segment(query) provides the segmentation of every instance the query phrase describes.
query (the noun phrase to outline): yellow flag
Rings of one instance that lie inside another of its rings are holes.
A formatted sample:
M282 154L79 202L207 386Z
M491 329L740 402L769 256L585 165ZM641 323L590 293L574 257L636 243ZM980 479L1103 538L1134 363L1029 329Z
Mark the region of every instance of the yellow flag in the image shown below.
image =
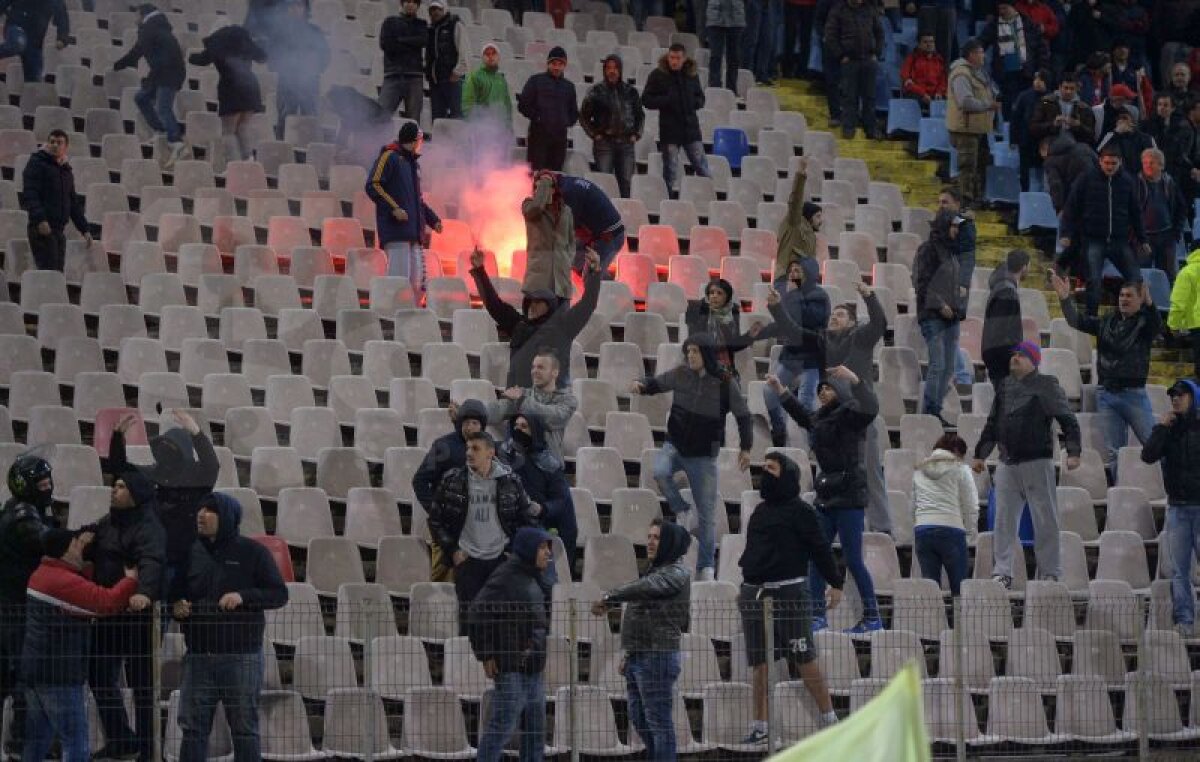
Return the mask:
M924 719L920 672L915 663L910 662L878 696L843 721L803 740L770 758L769 762L811 762L815 760L854 760L858 762L929 762L932 756Z

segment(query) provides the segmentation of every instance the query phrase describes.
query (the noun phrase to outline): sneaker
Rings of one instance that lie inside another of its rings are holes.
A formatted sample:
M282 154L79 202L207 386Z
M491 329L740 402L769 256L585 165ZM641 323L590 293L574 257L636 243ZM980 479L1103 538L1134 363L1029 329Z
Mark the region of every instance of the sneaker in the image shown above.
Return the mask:
M828 629L827 619L823 616L817 616L813 618L811 628L814 633L820 631Z
M1006 590L1010 590L1012 585L1012 578L1005 575L993 575L991 579L1001 584Z
M172 165L177 161L181 159L187 158L190 153L190 147L187 142L181 140L174 143L169 143L170 153L168 161Z
M740 741L744 745L766 745L768 741L768 733L760 729L753 729Z
M1184 639L1191 639L1195 637L1194 624L1182 623L1183 622L1174 624L1175 631Z
M934 416L939 422L943 429L948 431L957 428L947 420L939 413L938 414L934 414Z
M884 630L883 622L879 618L867 619L865 618L856 625L844 631L847 634L867 634L871 632Z
M710 582L715 580L715 573L713 567L705 567L705 568L697 570L695 577L697 581L704 582Z
M1056 575L1050 574L1042 575L1040 578L1041 581L1054 582L1058 582L1060 578Z

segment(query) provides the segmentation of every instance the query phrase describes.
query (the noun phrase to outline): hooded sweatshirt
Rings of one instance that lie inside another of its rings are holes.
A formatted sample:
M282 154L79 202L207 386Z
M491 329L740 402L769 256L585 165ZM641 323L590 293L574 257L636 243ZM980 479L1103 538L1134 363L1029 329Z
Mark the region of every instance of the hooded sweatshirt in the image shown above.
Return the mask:
M162 568L166 562L167 535L158 518L155 486L140 470L131 467L116 476L127 485L135 504L133 508L113 509L97 523L94 544L94 579L102 586L112 586L124 578L124 568L134 566L138 569L137 592L157 601L164 594Z
M630 139L641 135L644 125L644 111L638 90L624 80L622 59L617 54L610 54L602 60L602 70L609 61L616 63L619 74L616 84L611 84L603 77L587 92L580 111L580 124L592 140L610 140L628 143Z
M530 425L529 445L520 443L514 426L515 418L509 421L508 436L500 448L500 457L521 480L530 499L540 504L543 509L542 519L552 526L557 525L557 519L564 513L573 509L570 493L570 486L566 479L561 460L550 451L547 444L545 429L540 416L527 412L523 414Z
M1143 447L1141 455L1143 462L1150 464L1160 461L1164 484L1168 497L1168 503L1172 505L1200 505L1200 419L1197 402L1200 397L1200 386L1193 379L1179 379L1191 390L1192 402L1186 414L1176 416L1170 426L1159 423L1154 426L1150 437Z
M957 245L950 232L956 216L953 212L942 210L931 223L929 240L918 249L912 278L917 300L916 311L918 320L938 319L948 321L942 313L943 308L949 307L953 314L949 321L957 321L961 315L961 301L959 297L960 266Z
M509 558L491 574L469 607L467 631L473 651L481 662L493 661L499 672L515 672L525 674L538 674L545 668L546 640L549 628L547 600L549 592L545 585L546 576L536 565L538 550L542 544L551 540L551 535L539 528L523 527L515 533L512 543L513 551Z
M916 467L913 480L915 526L919 532L921 527L931 526L948 527L965 531L969 542L973 544L977 534L978 502L978 491L968 466L951 452L941 449L936 449Z
M517 400L502 399L488 404L487 409L490 420L498 424L503 421L510 420L523 413L539 418L544 428L546 448L548 453L557 463L560 469L565 466L565 458L563 454L563 443L566 427L578 407L578 400L569 388L555 388L548 391L531 386L523 390L523 396Z
M660 541L655 557L644 574L637 579L609 591L603 598L604 602L612 604L627 603L622 617L621 636L622 647L629 653L678 651L682 632L688 628L691 574L683 561L691 542L691 535L681 525L664 522L660 528Z
M215 492L200 501L200 507L214 509L219 517L218 534L212 538L199 537L194 543L186 566L172 583L171 602L186 600L191 603L191 615L180 622L188 652L203 654L246 654L260 652L265 628L264 610L281 608L288 601L288 591L270 551L264 546L239 534L242 511L240 503L231 496ZM222 611L217 606L224 594L235 592L242 598L242 605L231 611Z
M870 387L861 382L852 386L841 379L827 377L821 381L833 388L838 398L822 406L814 413L810 413L790 391L781 397L782 407L800 427L809 430L810 447L822 474L817 483L817 506L823 509L864 508L867 501L866 475L862 464L866 430L874 421L879 409L878 401ZM821 484L829 484L827 491Z
M814 337L822 337L828 325L831 309L828 295L820 286L820 269L817 260L811 257L803 257L792 260L800 262L804 275L803 281L799 287L783 289L788 285L777 281L777 286L783 293L780 305L794 323L813 334L798 335L785 329L778 321L766 326L757 338L781 337L784 348L779 358L781 363L795 370L826 367L824 341L813 341Z
M779 454L778 459L782 467L778 478L764 471L760 484L760 494L765 499L757 505L746 526L746 546L739 562L746 584L757 585L791 581L809 574L810 563L814 564L831 586L840 589L843 583L843 578L834 559L830 542L824 537L815 509L800 498L800 467L788 457Z

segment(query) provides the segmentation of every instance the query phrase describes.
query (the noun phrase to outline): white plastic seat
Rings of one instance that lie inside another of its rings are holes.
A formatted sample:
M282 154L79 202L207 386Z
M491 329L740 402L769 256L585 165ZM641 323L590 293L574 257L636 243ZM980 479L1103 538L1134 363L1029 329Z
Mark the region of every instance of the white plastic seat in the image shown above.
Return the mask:
M1040 628L1027 625L1013 631L1008 644L1008 659L1006 670L1007 676L1028 678L1034 681L1041 692L1046 693L1054 691L1056 682L1062 671L1058 655L1055 634Z
M1044 710L1034 681L1027 678L1009 677L995 677L991 682L988 695L988 718L986 734L978 739L979 744L993 744L1005 742L1039 746L1061 742L1067 740L1064 736L1050 734Z
M408 634L428 642L442 642L457 636L459 606L453 584L442 582L420 582L412 586L410 593L409 630Z
M261 495L276 497L283 488L305 486L304 474L299 454L293 447L280 447L276 448L260 447L252 451L249 486Z
M351 539L340 537L314 537L308 541L306 564L306 572L307 580L320 595L331 597L335 596L340 585L348 583L365 583L360 553L356 544Z
M315 389L329 387L333 378L350 375L351 368L348 350L342 340L334 339L306 339L302 346L301 373L311 380Z
M1124 641L1134 641L1140 636L1143 626L1143 613L1141 604L1129 582L1122 580L1105 580L1097 579L1089 583L1085 624L1087 629L1108 631Z
M409 688L404 699L406 745L412 754L421 757L440 759L470 759L476 756L476 750L468 744L466 727L458 697L453 690L444 687Z
M1058 734L1067 736L1076 741L1107 746L1132 742L1138 736L1132 729L1118 730L1106 686L1100 678L1092 676L1060 675L1057 680L1055 728Z
M1127 581L1135 590L1148 591L1151 582L1144 542L1141 536L1135 532L1114 530L1103 532L1100 537L1099 548L1099 557L1094 578L1096 580L1112 580Z
M576 486L590 490L596 500L606 502L611 500L613 489L626 485L624 465L620 453L609 447L580 447L576 454Z
M332 498L345 499L353 487L370 487L370 480L366 461L355 447L329 447L320 449L317 458L316 484L325 490Z
M335 622L335 636L345 638L355 645L361 645L379 637L396 635L396 622L391 600L383 586L375 583L342 583L337 589L337 608Z
M629 539L614 535L604 535L590 538L585 545L583 582L594 585L602 590L610 590L619 585L631 581L637 577L636 559L633 546Z
M343 637L323 636L301 636L296 643L293 666L293 687L306 699L324 701L329 691L340 688L357 688L357 679L349 640Z
M577 728L578 746L573 747L569 723L555 722L553 745L560 749L574 748L582 755L612 757L627 756L634 751L631 747L621 742L618 734L614 711L606 690L600 687L581 686L559 688L555 697L555 713L564 712L563 716L574 716L581 726Z

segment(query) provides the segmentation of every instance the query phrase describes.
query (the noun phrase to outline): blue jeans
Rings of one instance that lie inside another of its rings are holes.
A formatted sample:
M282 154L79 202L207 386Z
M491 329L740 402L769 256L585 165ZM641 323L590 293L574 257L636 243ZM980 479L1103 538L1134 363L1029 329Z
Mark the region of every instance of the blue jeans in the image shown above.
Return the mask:
M1139 442L1143 444L1148 440L1154 425L1152 406L1145 388L1141 388L1112 391L1100 386L1097 391L1097 410L1104 433L1106 449L1103 454L1105 467L1115 475L1118 451L1126 444L1128 427L1132 428Z
M689 163L696 174L700 176L712 177L707 161L702 141L697 141L683 145L660 142L660 150L662 154L663 170L663 178L669 192L673 195L677 193L679 188L679 179L682 175L682 160L680 153L686 153Z
M915 529L915 550L923 578L935 581L940 585L943 568L946 572L952 596L959 596L961 581L966 577L968 558L966 532L953 527L939 526L920 526Z
M426 288L425 267L425 261L423 249L419 243L402 241L391 241L384 248L388 258L388 275L409 277L415 300L419 305Z
M718 470L716 457L696 456L682 456L669 440L663 446L654 464L653 476L673 512L678 516L691 508L684 499L674 479L674 475L681 470L686 474L696 508L699 531L699 549L697 569L714 568L715 542L715 529L714 514L719 496L717 490Z
M26 688L25 742L22 755L23 762L42 762L46 757L55 738L61 739L63 762L88 762L90 758L88 723L83 684L56 686L45 685Z
M1167 536L1172 562L1174 566L1171 583L1174 622L1178 624L1195 625L1195 608L1193 587L1191 581L1191 571L1193 560L1193 554L1200 558L1200 505L1177 505L1173 504L1168 506L1166 526Z
M149 127L157 133L166 133L167 142L176 143L182 139L182 128L174 115L174 101L178 89L143 85L134 97L135 102Z
M672 713L674 686L681 670L681 657L678 651L634 652L627 655L625 668L630 722L637 730L646 748L642 758L651 762L675 762L677 748Z
M928 369L924 391L923 410L926 414L940 415L943 403L954 374L957 357L960 325L957 320L948 321L938 318L927 318L919 322L921 333L927 344L929 358Z
M1096 239L1085 239L1085 253L1088 270L1086 297L1086 307L1089 315L1096 315L1100 303L1104 265L1106 260L1111 261L1116 266L1124 282L1141 283L1142 276L1128 244L1123 241L1107 241Z
M879 619L879 612L872 579L863 559L862 537L864 529L865 510L860 508L843 509L817 509L817 517L827 542L832 543L835 537L840 538L843 559L850 574L853 578L863 604L863 616L865 620ZM826 581L815 564L810 563L809 579L814 615L823 618L826 612L825 599Z
M725 88L736 92L737 75L740 64L740 42L743 30L741 27L707 26L707 39L710 51L708 87L721 87L721 71L723 61L725 70Z
M757 82L762 82L771 79L774 48L775 33L780 25L778 19L773 17L769 0L748 0L745 5L746 26L743 33L742 46L742 58L746 67L752 71Z
M820 378L820 370L816 368L797 369L778 361L770 371L779 378L784 386L794 390L799 384L798 398L802 405L810 411L814 409L816 401L816 393ZM786 437L786 414L781 405L779 395L765 385L763 395L773 437Z
M578 273L582 273L586 261L584 257L586 250L589 246L595 250L600 258L600 265L602 273L606 270L621 250L626 238L625 228L621 226L606 239L597 238L589 241L585 239L576 238L576 253L572 265L573 269Z
M4 40L0 47L0 59L15 56L21 56L23 71L23 78L25 82L41 82L44 66L44 55L41 41L35 41L31 45L27 33L22 27L10 23L5 26Z
M491 698L490 709L480 736L477 759L481 762L498 762L502 757L505 741L520 724L520 762L538 762L543 759L544 749L545 693L541 674L529 674L514 672L501 672L496 677Z
M433 119L446 118L462 119L462 79L454 82L442 82L430 85L430 94Z
M959 283L960 287L969 291L973 277L973 273L976 267L977 249L972 249L968 251L960 251L959 255L960 269L960 276Z
M258 701L262 686L263 656L261 650L252 653L236 654L188 654L184 657L179 719L182 736L179 762L206 762L208 755L208 743L217 704L222 703L231 732L235 762L256 762L261 759L258 719Z
M593 154L597 172L615 175L620 195L625 198L630 197L631 187L631 179L635 172L635 163L636 159L635 144L626 139L622 140L598 139L593 142Z

